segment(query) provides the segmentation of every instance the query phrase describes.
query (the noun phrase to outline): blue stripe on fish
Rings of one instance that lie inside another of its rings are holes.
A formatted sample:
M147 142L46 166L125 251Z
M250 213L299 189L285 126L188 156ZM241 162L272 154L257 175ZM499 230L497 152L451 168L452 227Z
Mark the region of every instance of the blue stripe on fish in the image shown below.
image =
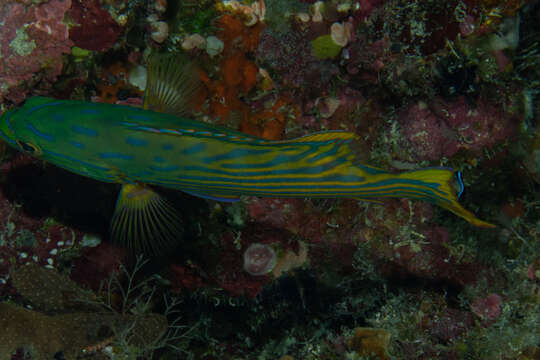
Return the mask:
M148 143L149 142L145 139L136 138L128 136L127 138L126 136L126 143L132 146L146 146Z
M166 166L162 167L156 166L150 166L150 169L154 171L164 172L168 172L178 170L180 169L180 167L176 165L172 165L170 166Z
M5 120L8 127L12 132L15 132L13 127L10 121L8 120L18 111L16 110L12 110L14 111L9 112L6 117Z
M165 150L171 150L175 147L171 144L167 143L168 144L165 144L161 147Z
M31 113L36 111L42 108L47 107L59 105L63 104L63 102L50 102L52 103L47 103L39 105L36 106L27 111L26 115L30 115Z
M167 161L167 160L160 156L155 156L153 159L154 162L163 163Z
M130 116L129 114L129 119L137 121L149 121L153 120L149 117L144 115L135 114L131 114ZM131 126L136 126L136 124L131 123L127 123Z
M202 182L205 184L220 182L226 184L232 181L239 186L250 183L255 184L280 183L314 183L328 181L336 182L337 184L358 183L365 181L364 177L353 175L344 176L339 174L332 174L324 176L305 178L288 177L270 178L262 178L255 177L251 179L247 178L241 179L237 179L209 176L192 176L182 175L178 177L179 181L169 178L157 178L157 180L163 181L167 181L172 184L177 184L179 185L194 182ZM260 188L264 188L263 184Z
M227 153L201 158L204 163L210 164L217 161L227 160L231 159L235 159L239 157L257 155L261 155L266 154L272 151L271 149L251 149L241 148L232 150Z
M51 118L56 121L60 122L65 120L62 114L54 113L56 114L52 114Z
M188 186L206 189L216 188L227 189L234 189L241 193L245 191L260 192L270 191L266 194L274 196L277 192L269 190L276 190L283 189L283 185L266 185L267 183L274 184L284 182L288 184L286 188L292 192L282 192L285 193L306 193L306 195L315 188L320 189L331 189L347 195L359 197L379 197L398 189L419 193L438 198L439 200L448 201L445 197L447 195L438 189L438 184L434 183L426 183L422 181L405 179L399 180L387 180L360 185L359 183L346 184L338 174L333 175L299 179L295 178L259 179L236 179L216 177L192 176L183 176L180 181L172 181L169 179L157 179L170 184L177 184L183 186ZM320 184L320 182L329 181L335 181L334 179L338 180L336 184ZM323 197L331 193L324 193L319 195L310 195L308 196ZM420 185L421 187L410 189L409 184ZM352 177L352 181L358 180L360 182L365 180L361 177L356 178ZM309 183L304 185L301 183Z
M78 125L73 125L71 128L73 132L74 132L78 134L87 136L91 136L93 137L98 136L98 132L96 130L85 127Z
M110 169L105 167L100 166L84 161L82 161L76 158L63 154L55 152L48 150L43 150L44 154L52 155L52 156L65 159L73 162L81 164L88 167L103 171L110 171Z
M459 191L458 192L457 196L459 199L464 190L464 185L462 179L461 172L459 171L457 171L455 175L455 179L456 178L458 183L460 187Z
M213 196L209 195L205 195L187 191L184 191L188 194L205 199L218 201L225 202L235 202L239 201L239 198L223 197Z
M334 146L333 146L327 151L321 152L318 154L312 157L310 157L306 159L308 163L313 163L325 158L329 156L335 156L340 149L340 147Z
M374 175L387 173L387 171L376 168L369 166L361 164L355 164L356 166L370 175Z
M30 123L27 123L26 125L27 129L28 129L33 132L33 133L39 137L48 141L54 141L54 137L52 135L44 133L40 131L36 128Z
M278 155L273 159L264 163L248 163L240 164L236 163L230 164L225 163L220 165L221 168L228 169L243 169L254 170L260 168L266 168L280 165L289 162L294 162L299 161L303 159L307 159L309 154L320 151L315 147L311 147L303 152L299 153L295 155Z
M141 171L133 173L126 174L128 175L126 176L133 178L143 176L148 176L154 174L150 171L146 170L141 170Z
M80 149L84 149L85 148L84 144L74 141L70 141L70 145L71 144L76 147Z
M181 153L184 155L193 155L202 152L206 150L206 144L202 143L198 143L182 150Z
M99 113L99 111L95 109L82 109L81 112L81 114L85 114L94 115Z
M315 194L313 192L314 186L308 186L300 188L291 188L287 187L288 191L280 191L284 187L280 185L274 186L243 186L239 187L238 184L227 185L219 184L215 186L211 186L207 184L193 183L185 183L181 185L183 191L196 193L199 196L206 194L211 194L218 197L220 193L243 195L251 195L260 196L262 190L268 190L265 195L279 197L302 197L329 198L346 196L351 198L368 199L374 198L376 199L389 194L396 197L409 197L420 198L430 202L450 202L447 198L436 195L430 189L412 189L407 187L397 186L388 188L384 188L379 191L368 190L361 192L357 191L354 186L350 186L343 189L333 186L317 186L317 188L327 188L331 191ZM170 186L171 182L166 179L159 179L155 183L161 185Z
M116 152L101 152L103 153L99 153L98 156L103 159L115 159L128 160L132 160L134 156L130 155Z
M331 169L346 162L346 159L334 159L336 160L317 166L312 166L293 168L278 169L262 171L248 171L249 169L242 173L226 171L222 170L207 168L195 165L191 166L187 166L183 169L186 171L198 171L206 173L212 173L234 177L255 176L284 175L292 175L315 174Z
M13 140L6 134L0 129L0 134L2 134L2 139L7 142L14 146L18 146L17 145L16 141Z

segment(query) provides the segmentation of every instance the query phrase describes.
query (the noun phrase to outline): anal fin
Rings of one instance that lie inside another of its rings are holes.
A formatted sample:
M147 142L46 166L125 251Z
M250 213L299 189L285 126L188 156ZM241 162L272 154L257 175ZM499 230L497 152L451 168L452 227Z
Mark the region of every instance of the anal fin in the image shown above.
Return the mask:
M118 197L115 210L111 224L111 237L114 241L127 248L133 255L142 254L153 256L159 256L175 248L177 240L182 237L183 229L180 215L174 207L164 198L150 187L140 184L124 184Z

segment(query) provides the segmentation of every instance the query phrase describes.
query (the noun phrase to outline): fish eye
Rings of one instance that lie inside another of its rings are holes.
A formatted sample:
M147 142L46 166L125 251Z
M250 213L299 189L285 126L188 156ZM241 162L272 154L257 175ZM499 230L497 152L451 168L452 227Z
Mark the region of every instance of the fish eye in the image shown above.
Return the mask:
M41 150L40 149L37 145L17 140L17 143L21 150L32 155L39 155L41 154Z

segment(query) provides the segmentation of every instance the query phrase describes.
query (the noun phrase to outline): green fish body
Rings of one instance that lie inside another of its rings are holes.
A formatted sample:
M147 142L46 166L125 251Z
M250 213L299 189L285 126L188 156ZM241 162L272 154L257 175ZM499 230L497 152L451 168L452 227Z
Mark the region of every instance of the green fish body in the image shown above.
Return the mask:
M241 195L269 197L350 198L372 201L384 198L406 198L426 201L447 209L477 226L492 227L461 206L457 199L463 188L459 174L448 168L430 168L395 174L361 163L357 145L360 140L354 133L339 131L321 132L290 140L272 141L248 135L229 129L193 120L185 116L149 110L153 108L167 108L167 103L152 107L149 102L164 95L148 93L144 109L126 106L36 97L28 99L22 107L4 113L0 118L0 136L10 145L70 171L102 181L126 184L161 186L216 200L233 201Z

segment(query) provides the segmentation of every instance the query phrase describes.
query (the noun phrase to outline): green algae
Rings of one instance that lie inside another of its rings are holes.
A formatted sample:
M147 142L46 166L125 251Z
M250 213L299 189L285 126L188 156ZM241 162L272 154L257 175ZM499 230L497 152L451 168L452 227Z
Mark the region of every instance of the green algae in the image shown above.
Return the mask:
M15 52L20 56L27 56L31 54L36 47L36 43L33 39L29 41L29 37L26 31L26 27L23 27L16 29L16 36L10 43L10 47L12 47Z
M313 55L320 59L330 59L334 58L340 54L342 47L334 42L331 35L323 35L310 42L311 44Z

